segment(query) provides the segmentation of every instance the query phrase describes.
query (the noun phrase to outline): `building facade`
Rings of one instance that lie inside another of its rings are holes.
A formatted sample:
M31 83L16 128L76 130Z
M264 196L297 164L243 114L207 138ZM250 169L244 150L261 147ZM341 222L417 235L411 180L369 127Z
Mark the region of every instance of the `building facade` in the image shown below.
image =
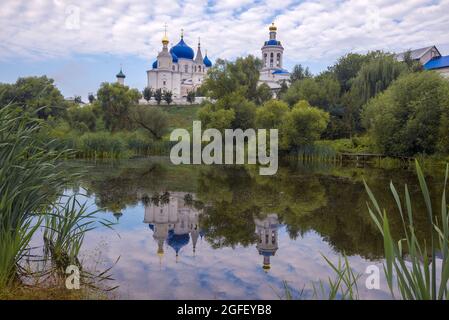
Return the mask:
M277 28L273 22L269 29L269 40L265 41L261 49L263 66L260 75L259 82L260 84L265 83L275 92L280 89L283 81L289 82L290 74L286 69L283 68L283 57L284 49L281 42L277 38Z
M407 54L409 55L412 60L417 61L422 65L425 70L433 70L439 73L448 78L449 78L449 56L442 56L440 52L435 45L428 47L412 50L397 54L396 57L398 61L404 61Z
M196 55L193 49L187 45L184 39L183 33L181 33L181 40L174 46L168 49L169 41L166 33L162 40L162 49L157 56L157 60L153 62L152 69L147 71L148 87L154 90L171 91L174 99L181 99L186 97L188 92L195 90L201 85L207 73L207 70L213 65L207 56L207 54L203 57L199 40Z

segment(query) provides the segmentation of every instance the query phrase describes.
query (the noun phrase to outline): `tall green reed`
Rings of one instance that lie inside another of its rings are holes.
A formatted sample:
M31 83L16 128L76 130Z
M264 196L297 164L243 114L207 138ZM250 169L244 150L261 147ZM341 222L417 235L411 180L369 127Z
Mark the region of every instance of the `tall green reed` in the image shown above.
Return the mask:
M39 120L29 119L12 106L8 105L0 109L0 249L0 288L9 285L17 279L21 270L19 262L28 252L31 239L41 221L40 214L44 212L56 197L57 193L67 182L68 178L60 168L60 160L65 158L72 152L67 150L57 151L53 149L53 141L45 142L40 142L34 138L43 124Z
M384 270L390 292L394 299L399 292L401 299L425 300L448 299L449 259L449 229L448 208L446 198L446 191L449 172L449 165L446 166L446 170L441 198L440 211L439 216L434 214L428 186L419 162L415 161L416 171L421 191L426 207L430 240L430 244L423 239L419 239L415 230L414 215L412 208L412 200L407 184L404 188L404 195L402 200L394 184L390 182L390 189L393 196L402 221L405 237L396 241L392 237L389 218L385 209L381 209L373 193L365 182L365 187L372 204L367 203L370 216L383 236L385 257ZM437 253L441 254L441 259L437 259Z

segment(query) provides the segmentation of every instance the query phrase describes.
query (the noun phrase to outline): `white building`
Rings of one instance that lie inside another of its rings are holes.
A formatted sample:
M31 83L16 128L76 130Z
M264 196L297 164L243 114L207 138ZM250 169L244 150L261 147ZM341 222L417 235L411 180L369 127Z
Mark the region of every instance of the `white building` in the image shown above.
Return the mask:
M276 40L277 28L273 22L269 29L269 40L265 41L263 46L261 49L262 53L262 57L263 67L260 73L259 83L265 83L275 92L280 89L283 81L289 82L290 74L287 70L283 69L283 55L284 49L280 41Z
M435 45L428 47L418 49L411 50L397 54L396 57L398 61L404 61L406 54L409 54L411 59L420 62L425 70L433 70L439 73L448 78L449 78L449 56L442 56L440 52Z
M185 200L186 193L178 192L170 193L167 201L160 201L155 203L151 201L145 205L144 223L148 224L153 231L153 238L158 244L157 254L161 257L164 255L164 245L166 244L174 250L177 258L181 249L188 245L191 238L192 242L192 250L195 254L198 239L200 235L199 220L200 213L195 209L190 206L186 205Z
M196 56L195 55L193 49L186 44L182 32L180 42L169 49L168 47L169 41L165 32L162 42L162 48L152 66L152 69L147 71L148 87L154 90L160 89L163 91L171 91L175 100L185 98L188 92L194 90L201 85L206 75L208 69L213 65L207 56L207 52L203 59L201 50L200 41L198 41L198 46Z
M264 256L263 257L263 267L264 271L268 271L271 267L270 258L275 255L275 254L278 249L278 234L279 222L277 214L273 213L268 215L263 219L254 218L256 228L255 232L258 240L256 247L260 255Z

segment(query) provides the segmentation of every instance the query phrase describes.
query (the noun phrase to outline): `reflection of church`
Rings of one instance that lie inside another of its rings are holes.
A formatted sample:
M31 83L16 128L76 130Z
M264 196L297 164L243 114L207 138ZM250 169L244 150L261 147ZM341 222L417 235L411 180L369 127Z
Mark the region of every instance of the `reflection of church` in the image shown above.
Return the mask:
M148 224L153 231L153 237L158 244L158 255L161 256L164 254L164 242L175 251L177 258L182 248L188 245L191 237L192 241L192 249L194 253L200 232L199 227L199 212L195 209L186 205L184 198L187 195L184 193L176 192L168 194L166 199L161 198L159 202L151 201L145 205L145 210L144 223Z
M270 257L275 255L278 248L278 231L279 223L277 214L273 213L274 214L268 214L265 219L261 219L255 218L254 220L256 227L255 231L258 238L258 242L256 246L259 254L263 256L263 269L267 272L270 268Z

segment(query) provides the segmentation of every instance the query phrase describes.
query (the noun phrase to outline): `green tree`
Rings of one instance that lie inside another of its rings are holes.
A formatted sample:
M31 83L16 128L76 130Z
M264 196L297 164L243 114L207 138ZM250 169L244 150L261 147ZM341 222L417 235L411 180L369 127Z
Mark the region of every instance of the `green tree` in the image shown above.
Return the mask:
M273 98L273 92L269 86L265 83L263 83L257 87L255 102L257 105L261 105L267 101Z
M364 108L362 115L363 124L367 128L379 151L388 155L395 155L412 156L418 153L432 154L440 148L444 151L446 126L447 110L449 110L449 83L438 74L428 71L424 72L406 74L395 81L386 91L370 101Z
M82 131L86 128L91 131L95 131L97 118L95 114L93 105L89 105L81 107L76 104L68 109L67 115L68 121L71 127L78 130Z
M297 150L302 146L310 145L320 138L320 136L327 126L329 119L329 114L326 112L312 106L305 100L298 102L286 116L282 127L281 128L281 148L285 150Z
M193 91L189 91L187 94L187 99L186 97L188 103L193 104L195 102L196 96L195 91L191 90Z
M95 99L96 100L94 95L92 94L94 93L89 93L88 96L88 100L90 104L94 103Z
M155 139L160 140L168 130L168 118L167 113L155 107L151 107L143 105L138 105L132 108L131 117L132 121L140 127L150 133L151 137Z
M280 128L284 120L285 115L289 112L289 107L285 102L277 100L272 100L265 102L262 106L257 109L256 114L256 121L257 127L262 128Z
M369 61L375 53L372 53L365 55L354 53L349 53L339 59L335 65L329 68L330 71L335 74L336 78L340 84L340 86L343 92L349 91L352 85L352 81L357 75L363 64Z
M124 86L117 83L103 83L97 93L97 102L101 109L102 110L105 127L113 132L117 130L126 129L130 129L130 108L138 103L138 100L142 97L138 90L129 88L128 86Z
M166 105L170 105L173 100L172 95L173 97L173 95L172 91L168 91L168 90L163 92L163 97L164 101L168 104Z
M147 102L148 103L151 99L152 95L153 97L153 92L151 88L149 87L145 87L143 91L142 90L143 97Z
M281 86L279 90L276 94L276 97L279 99L281 99L283 95L287 92L288 88L288 85L286 80L282 80L281 82Z
M235 118L235 111L231 109L226 110L224 109L216 110L215 105L208 102L205 106L198 111L198 117L202 123L206 128L214 128L222 131L226 129L231 128L232 123Z
M64 98L60 91L54 84L54 80L46 77L45 75L41 77L33 77L19 78L14 85L2 85L0 88L0 105L4 106L10 103L17 105L23 112L42 119L46 119L49 117L60 117L65 115L67 108L71 105Z
M159 106L163 98L163 94L161 89L156 89L158 90L155 90L154 94L154 98L156 101Z
M204 82L203 81L202 89L210 97L214 99L220 99L229 94L237 91L247 99L255 102L257 98L257 90L260 72L259 71L262 65L261 60L251 55L243 58L239 58L234 62L218 59L212 68L208 70L208 76Z
M293 83L296 81L301 80L312 77L312 75L308 67L304 68L301 64L296 64L298 65L295 65L291 73L290 78L290 82Z

